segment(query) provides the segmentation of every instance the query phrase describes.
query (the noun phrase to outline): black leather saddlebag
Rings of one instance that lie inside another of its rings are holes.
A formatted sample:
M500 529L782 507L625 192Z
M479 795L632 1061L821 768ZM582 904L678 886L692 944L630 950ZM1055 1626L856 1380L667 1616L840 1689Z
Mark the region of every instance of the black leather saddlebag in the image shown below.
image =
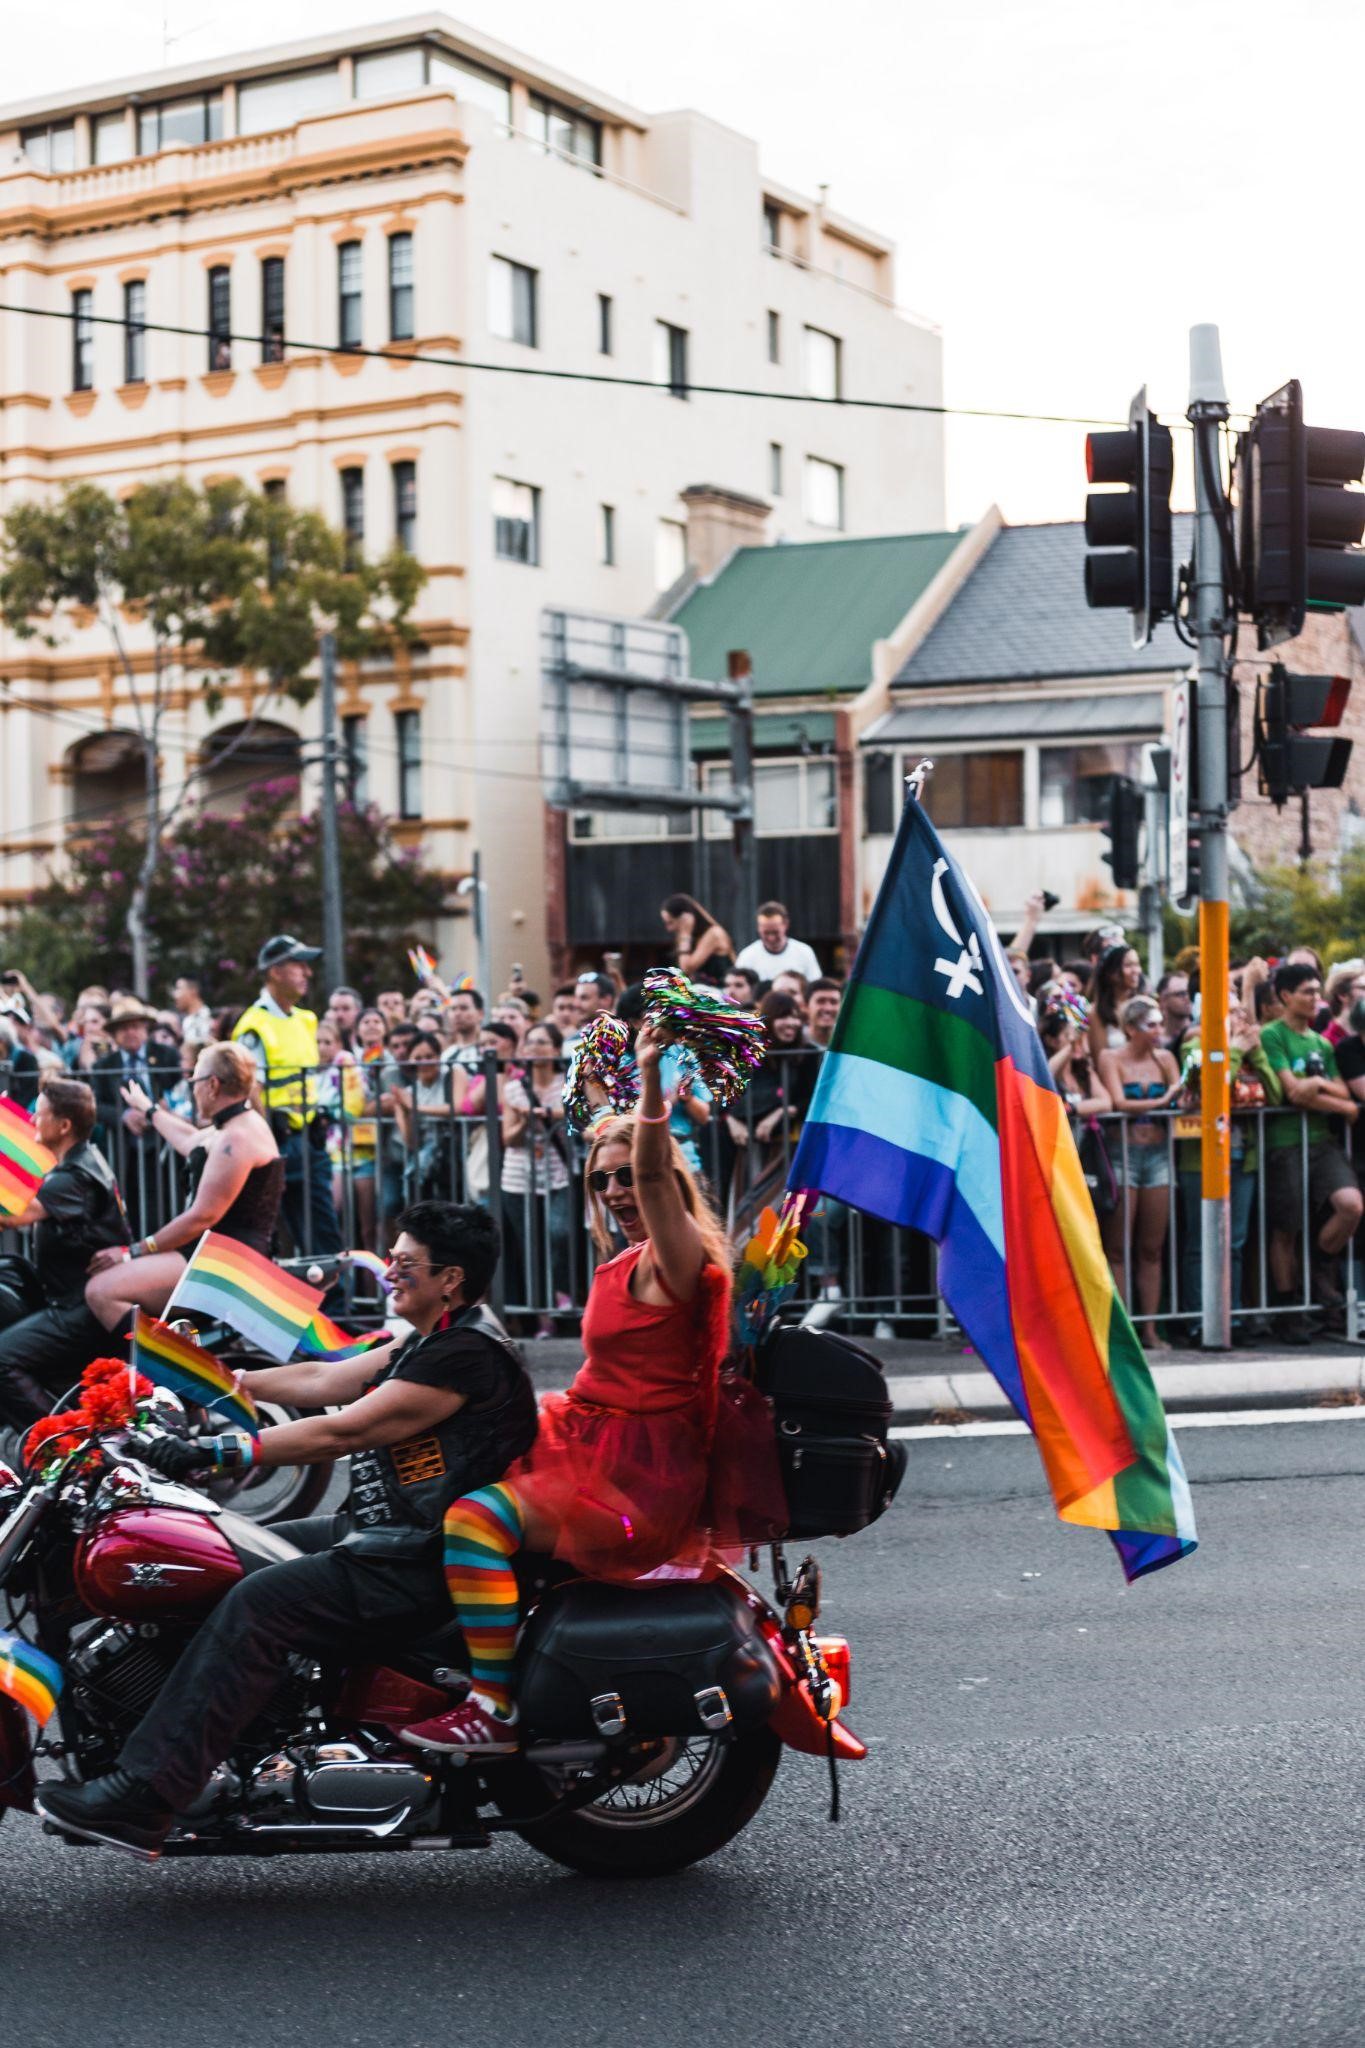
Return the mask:
M621 1586L579 1580L550 1592L530 1620L519 1646L517 1694L521 1716L531 1739L717 1734L732 1735L763 1725L777 1707L782 1689L777 1667L742 1588L727 1576L706 1582L678 1581Z
M892 1502L905 1470L905 1445L887 1440L893 1409L880 1365L872 1355L840 1335L793 1326L775 1326L758 1349L755 1382L772 1403L781 1468L790 1516L787 1536L806 1539L856 1533L874 1522Z

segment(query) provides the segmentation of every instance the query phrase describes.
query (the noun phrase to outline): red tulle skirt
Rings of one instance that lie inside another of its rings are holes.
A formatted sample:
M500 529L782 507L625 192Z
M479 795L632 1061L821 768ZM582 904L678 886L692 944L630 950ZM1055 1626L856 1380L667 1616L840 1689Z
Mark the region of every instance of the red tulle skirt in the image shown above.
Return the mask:
M536 1519L554 1530L553 1555L595 1578L628 1581L670 1563L698 1566L717 1550L768 1540L781 1531L786 1514L770 1409L749 1383L725 1374L711 1397L654 1413L636 1413L589 1404L571 1392L549 1395L541 1405L539 1434L531 1451L504 1476Z

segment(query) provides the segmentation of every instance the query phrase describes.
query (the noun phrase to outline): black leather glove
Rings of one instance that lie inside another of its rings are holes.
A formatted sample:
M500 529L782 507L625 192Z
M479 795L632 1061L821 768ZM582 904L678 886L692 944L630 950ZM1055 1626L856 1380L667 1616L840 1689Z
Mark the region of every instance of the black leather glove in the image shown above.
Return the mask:
M212 1468L214 1461L212 1452L203 1441L165 1436L137 1446L137 1453L143 1462L170 1479L179 1481L196 1472L201 1473Z

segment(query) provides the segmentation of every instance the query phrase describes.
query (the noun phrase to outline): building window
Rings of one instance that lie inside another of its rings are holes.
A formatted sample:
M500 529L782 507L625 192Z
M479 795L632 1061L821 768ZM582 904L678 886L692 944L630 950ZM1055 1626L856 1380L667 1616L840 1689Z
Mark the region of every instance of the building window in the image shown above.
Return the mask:
M406 552L415 554L417 550L417 497L416 464L413 460L401 460L392 463L392 474L394 498L394 531L396 544Z
M388 241L390 341L395 342L415 339L415 317L413 239L411 232L402 231L390 234Z
M277 477L265 480L262 487L262 494L267 501L284 503L287 497L287 483L285 478Z
M616 562L616 512L614 506L604 503L599 506L600 528L600 561L603 566L614 566Z
M763 207L763 245L771 253L781 253L781 233L782 209L771 202L765 201Z
M401 819L416 819L422 817L421 786L421 746L420 713L414 709L394 713L398 760L398 811Z
M377 97L419 89L426 83L425 53L419 44L400 48L357 54L354 60L353 92L355 98Z
M1116 776L1140 777L1143 748L1138 743L1100 742L1062 747L1047 747L1040 750L1039 826L1050 827L1081 823L1100 823L1105 819L1110 788Z
M771 496L780 497L783 493L783 449L781 444L769 443L769 491Z
M363 551L365 532L364 471L361 466L347 466L340 471L342 522L348 560L353 559Z
M342 735L342 752L346 799L353 807L360 808L368 802L368 720L365 714L343 716L341 721Z
M489 329L494 336L534 348L538 345L538 274L534 269L496 255L491 260L489 276Z
M667 387L671 395L685 400L688 396L688 330L659 319L655 326L654 382Z
M932 821L941 828L1020 827L1023 823L1023 750L958 754L936 754L934 773L926 784L924 800Z
M493 481L493 501L495 554L503 559L537 567L540 561L540 493L537 487L496 476Z
M844 470L841 466L816 457L807 457L805 465L805 516L810 524L836 531L844 528Z
M661 592L669 589L684 575L687 565L687 533L685 522L671 519L660 519L657 526L655 544L655 588Z
M754 830L760 836L775 837L835 833L839 830L839 805L835 760L819 754L787 759L760 759L754 766ZM731 767L729 761L710 761L702 769L703 787L715 794L731 786ZM729 819L717 811L706 812L705 836L728 837L732 829Z
M261 271L262 326L261 357L264 363L276 363L284 361L285 319L285 260L281 256L262 259Z
M151 155L165 149L198 146L223 139L223 103L221 94L199 94L138 109L140 155ZM238 96L238 133L246 133L241 117L242 100L250 88L242 87Z
M511 92L509 78L457 57L443 50L430 49L428 53L428 84L449 84L458 101L481 107L505 128L511 126Z
M75 166L75 123L54 123L40 126L21 132L21 145L23 152L36 169L53 173L73 170Z
M246 135L291 127L301 118L339 103L342 95L340 73L336 64L325 67L279 75L240 84L237 93L237 134Z
M93 163L98 166L113 164L127 160L132 154L129 118L125 111L121 109L93 117L91 123L91 150Z
M808 326L805 330L805 380L807 393L817 398L834 400L842 397L842 346L839 338L822 330Z
M358 241L349 241L338 245L338 337L341 348L359 348L362 343L362 244Z
M232 363L230 272L228 266L216 266L208 272L209 329L208 352L208 367L210 372L229 371Z
M781 359L780 348L780 317L777 311L769 309L766 316L767 328L767 357L770 364L779 364Z
M584 114L537 94L531 94L529 104L526 132L545 150L593 167L600 167L602 160L602 124Z
M89 288L72 292L72 339L73 345L72 368L72 387L74 391L88 391L94 387L94 338L92 314L93 294Z
M604 294L598 294L598 353L610 357L614 352L613 318L614 304L611 296Z
M144 280L131 280L124 285L124 384L138 385L146 382L146 284Z

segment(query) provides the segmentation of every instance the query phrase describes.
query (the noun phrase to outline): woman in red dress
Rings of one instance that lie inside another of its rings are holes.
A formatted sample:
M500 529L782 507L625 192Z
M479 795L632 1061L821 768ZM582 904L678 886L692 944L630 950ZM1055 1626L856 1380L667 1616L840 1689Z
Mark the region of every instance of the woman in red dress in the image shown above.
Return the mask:
M735 1533L736 1511L780 1527L783 1501L769 1422L742 1406L725 1405L725 1456L716 1459L721 1364L729 1345L730 1253L720 1222L707 1207L670 1135L659 1071L660 1043L647 1025L635 1041L642 1096L634 1115L606 1117L594 1130L585 1169L594 1235L601 1250L610 1251L609 1216L627 1248L597 1267L582 1325L586 1357L570 1389L543 1401L537 1443L497 1484L462 1498L450 1508L444 1524L446 1581L464 1631L474 1689L451 1712L403 1731L415 1744L433 1749L507 1754L518 1746L511 1677L519 1616L512 1557L520 1547L554 1555L594 1577L629 1581L677 1559L701 1563L716 1540ZM742 1502L717 1502L711 1476L723 1466Z

